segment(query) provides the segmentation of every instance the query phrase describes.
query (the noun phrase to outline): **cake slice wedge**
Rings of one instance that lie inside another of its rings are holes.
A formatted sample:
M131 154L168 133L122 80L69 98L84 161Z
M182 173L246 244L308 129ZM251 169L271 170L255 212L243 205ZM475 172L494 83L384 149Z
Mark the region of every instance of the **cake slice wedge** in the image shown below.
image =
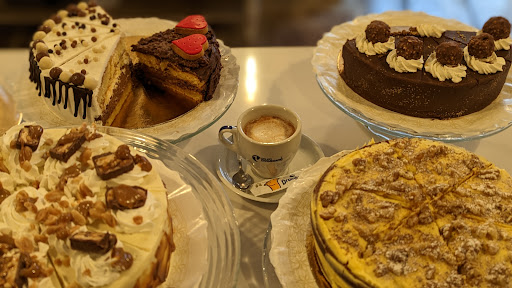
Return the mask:
M195 34L191 35L179 34L175 28L154 34L148 37L140 39L137 44L133 45L132 49L135 53L132 59L135 74L143 84L147 87L160 89L178 100L195 105L212 98L220 78L221 65L220 58L219 44L214 33L210 28L204 35L208 41L203 56L193 58L181 55L175 51L172 47L176 41L190 36L203 34Z

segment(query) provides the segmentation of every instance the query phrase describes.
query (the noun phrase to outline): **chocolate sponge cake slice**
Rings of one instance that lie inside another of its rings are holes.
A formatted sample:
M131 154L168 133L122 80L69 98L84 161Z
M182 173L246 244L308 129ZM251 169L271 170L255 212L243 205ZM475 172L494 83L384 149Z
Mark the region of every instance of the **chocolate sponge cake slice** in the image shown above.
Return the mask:
M140 39L137 44L131 46L135 56L132 60L135 75L142 82L146 88L159 89L179 100L196 105L200 103L211 99L219 82L221 67L219 46L214 33L210 28L204 35L207 40L207 47L203 49L202 55L197 55L196 59L192 59L176 52L176 41L186 38L188 35L178 33L176 29L168 29L168 30L154 34L148 37Z

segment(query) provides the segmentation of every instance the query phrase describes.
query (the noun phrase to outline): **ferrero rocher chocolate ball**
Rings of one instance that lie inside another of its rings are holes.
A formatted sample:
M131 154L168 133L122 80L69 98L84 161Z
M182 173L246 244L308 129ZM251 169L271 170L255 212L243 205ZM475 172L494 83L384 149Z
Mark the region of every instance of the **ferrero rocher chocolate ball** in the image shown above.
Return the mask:
M437 61L443 65L452 66L456 66L460 64L463 58L463 49L459 45L459 44L453 41L444 42L437 46L435 50Z
M498 16L499 17L492 17L483 25L482 32L490 34L494 37L495 40L497 40L509 37L511 30L511 24L506 18Z
M374 20L365 28L366 39L372 43L385 42L387 42L389 38L390 34L390 26L384 22L378 20Z
M494 39L492 35L487 33L482 33L471 38L468 44L468 50L469 54L479 59L487 58L491 56L495 49Z
M396 49L397 55L403 57L408 60L415 59L420 59L423 54L423 41L418 38L414 36L403 36L405 37L400 37L396 43Z

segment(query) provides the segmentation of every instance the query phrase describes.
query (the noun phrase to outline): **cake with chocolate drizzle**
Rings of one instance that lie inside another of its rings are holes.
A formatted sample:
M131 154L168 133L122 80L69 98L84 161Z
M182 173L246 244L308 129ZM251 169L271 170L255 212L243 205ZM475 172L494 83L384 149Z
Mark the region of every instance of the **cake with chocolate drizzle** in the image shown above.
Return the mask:
M211 99L219 82L221 69L219 44L203 16L194 14L180 21L176 27L150 36L146 35L125 37L121 26L103 9L92 1L88 3L81 2L77 5L70 5L64 10L59 11L44 22L33 36L33 40L30 45L30 80L36 84L36 89L41 97L45 97L47 106L59 116L72 124L83 121L123 127L128 110L134 110L133 105L151 105L150 109L158 109L151 101L153 95L163 95L163 102L177 102L178 111L170 111L172 115L190 110L200 103ZM171 119L157 120L145 119L144 122L156 124ZM145 98L144 102L136 98ZM133 47L133 53L131 45L138 41ZM136 107L138 111L145 108Z
M319 287L509 287L512 275L511 248L512 232L512 177L504 170L497 167L485 159L456 146L420 138L403 138L368 145L352 152L334 162L323 174L314 189L311 202L311 231L307 243L308 258Z
M108 124L113 121L115 108L126 98L131 91L131 86L129 66L129 57L120 42L121 34L119 27L107 12L92 2L88 4L82 1L77 5L69 5L66 10L61 10L44 22L33 36L30 53L30 80L35 83L40 96L47 98L50 103L49 107L64 118L71 117L88 120L89 122L100 121L104 124Z
M38 125L29 123L12 127L0 140L0 252L0 287L157 287L165 281L169 270L171 254L174 250L172 224L167 203L167 193L159 173L145 156L111 136L96 131L94 126L82 126L69 129L44 129Z
M348 39L343 46L338 57L338 70L345 84L361 97L383 108L402 114L415 117L443 119L459 117L482 110L495 100L501 92L511 65L512 55L510 51L511 40L510 33L511 26L507 19L500 17L493 17L486 22L481 31L448 31L439 25L418 25L418 27L392 27L377 19L368 24L365 30L352 39Z

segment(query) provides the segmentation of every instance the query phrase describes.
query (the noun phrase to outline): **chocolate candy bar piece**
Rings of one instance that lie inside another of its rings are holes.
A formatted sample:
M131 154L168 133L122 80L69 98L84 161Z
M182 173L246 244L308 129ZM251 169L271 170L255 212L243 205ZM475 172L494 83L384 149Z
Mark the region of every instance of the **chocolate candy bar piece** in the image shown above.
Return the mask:
M132 157L128 157L124 159L119 159L116 155L116 153L108 152L103 154L94 156L92 159L94 164L97 175L103 180L107 180L118 176L124 173L131 171L134 167L134 162Z
M147 190L141 187L137 186L131 186L122 184L115 187L108 188L105 196L106 204L107 208L116 210L135 209L144 206L147 198Z
M114 234L99 232L87 231L83 231L74 234L69 238L71 247L72 249L84 252L89 253L105 254L113 248L117 242L117 238Z
M152 167L152 165L147 158L138 154L134 157L134 159L135 163L140 166L141 170L144 171L148 172L151 171Z
M18 136L16 140L16 147L20 150L22 146L26 146L30 147L32 151L36 151L39 145L40 139L43 132L43 128L41 126L37 125L27 125L29 126L25 126L19 131Z
M86 139L84 132L73 131L66 134L58 140L57 145L50 150L50 156L55 159L65 162L67 162L72 155L77 151L78 151Z
M128 252L124 251L124 249L119 247L114 247L114 249L112 249L111 256L112 260L114 260L111 265L114 268L119 271L125 271L129 269L132 266L133 262L133 256Z
M20 264L17 277L21 278L22 282L27 283L23 286L17 286L20 287L27 287L28 282L28 278L35 278L42 277L46 276L44 269L38 261L38 260L32 258L28 253L24 252L20 252L20 261L19 259Z

